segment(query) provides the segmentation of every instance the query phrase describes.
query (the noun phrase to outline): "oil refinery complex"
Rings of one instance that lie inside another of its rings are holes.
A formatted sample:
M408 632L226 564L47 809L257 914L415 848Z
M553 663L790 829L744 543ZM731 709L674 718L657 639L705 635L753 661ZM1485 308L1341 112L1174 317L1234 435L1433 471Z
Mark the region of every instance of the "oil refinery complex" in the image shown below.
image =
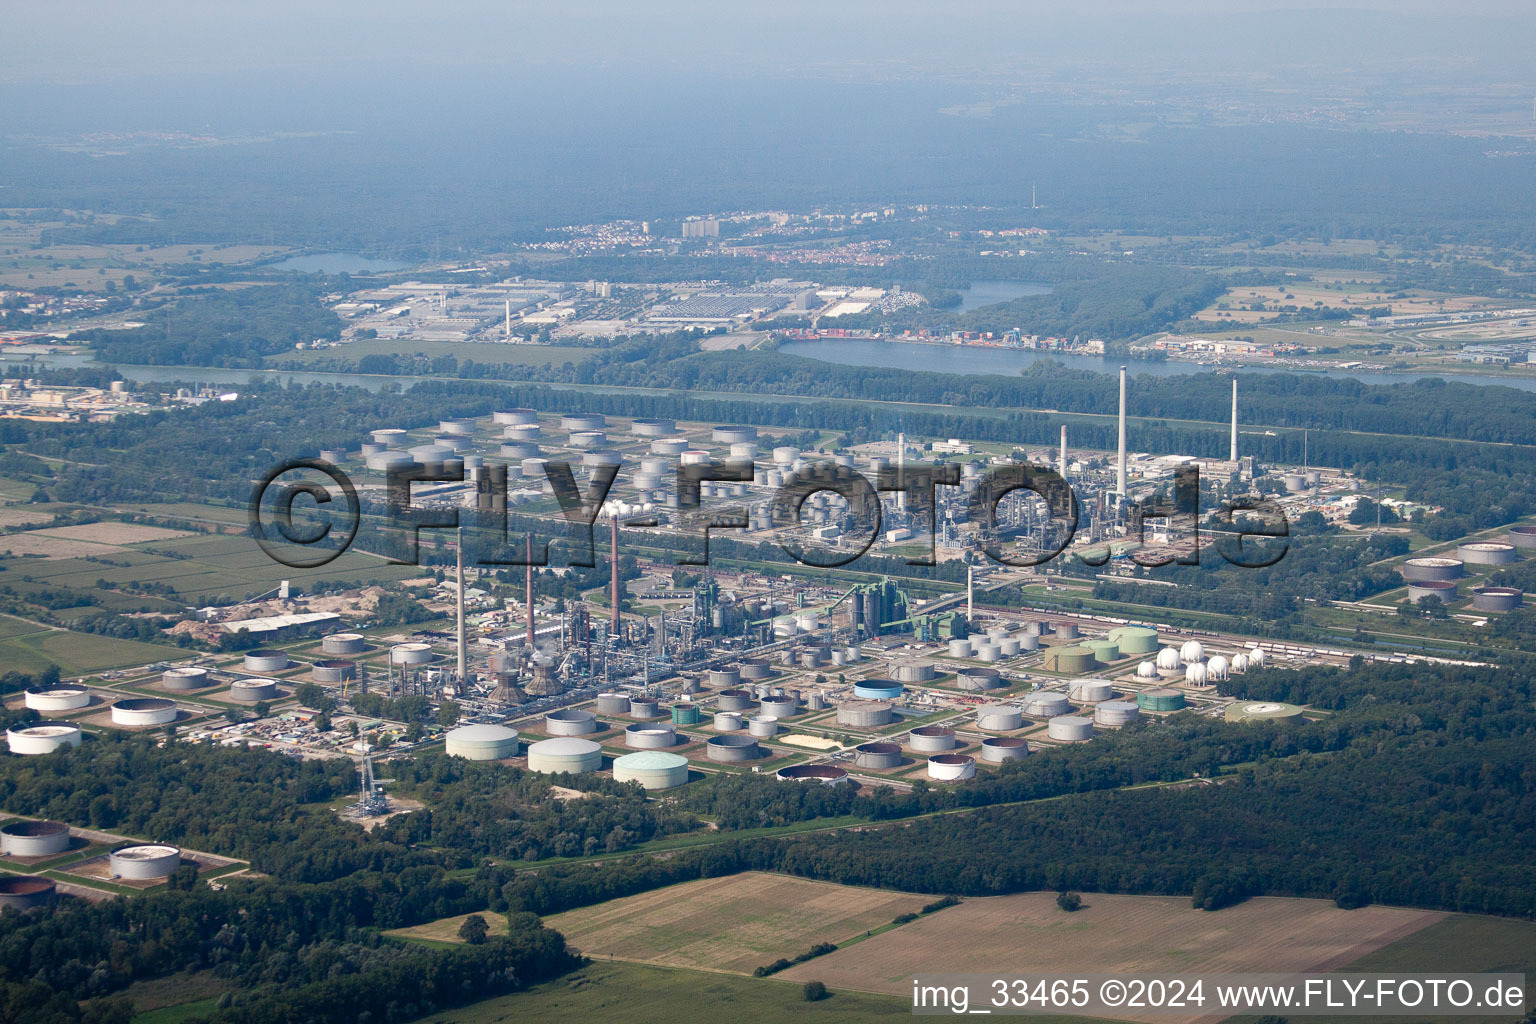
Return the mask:
M1185 468L1200 470L1202 506L1263 491L1289 518L1311 511L1342 524L1362 494L1350 473L1321 467L1264 467L1241 453L1235 381L1229 459L1156 456L1129 450L1123 377L1118 450L1106 453L1061 445L1035 450L897 435L830 452L797 448L784 428L508 408L478 419L447 419L427 428L378 428L360 450L318 453L352 477L367 511L386 509L391 468L424 467L432 478L411 491L412 508L462 515L453 566L398 585L452 621L440 630L378 628L286 597L198 625L260 638L252 649L33 688L7 701L37 714L5 736L12 755L41 755L107 730L140 731L175 741L266 747L300 757L354 757L364 778L353 814L366 819L392 808L372 773L372 761L439 746L451 755L570 778L599 772L659 793L716 772L744 772L821 785L961 785L1018 761L1178 714L1301 727L1324 712L1220 696L1223 680L1261 668L1440 659L1425 653L1294 644L1124 617L1077 600L1097 578L1132 578L1137 566L1209 549L1205 533L1195 547L1192 515L1142 522L1138 502L1166 498ZM1420 550L1398 561L1403 586L1372 599L1383 614L1432 595L1472 622L1520 606L1524 594L1486 578L1536 548L1536 526ZM614 479L591 521L594 565L575 600L563 584L568 532L546 467L567 463L580 490ZM1072 486L1077 531L1065 535L1056 509L1013 493L996 501L990 524L977 524L974 509L990 475L1028 464L1053 468ZM549 567L477 565L473 524L491 513L554 541ZM392 721L367 712L362 694L454 705L450 727ZM854 556L863 551L960 568L939 579L863 572ZM743 554L756 541L851 563L845 573ZM709 564L686 564L677 541L703 536L700 515L716 539L743 542ZM939 482L926 504L917 491L861 489L857 483L929 473ZM695 503L678 471L696 465L727 478L699 480ZM786 488L802 497L790 521L774 498ZM1096 577L1062 572L1074 560L1100 566Z

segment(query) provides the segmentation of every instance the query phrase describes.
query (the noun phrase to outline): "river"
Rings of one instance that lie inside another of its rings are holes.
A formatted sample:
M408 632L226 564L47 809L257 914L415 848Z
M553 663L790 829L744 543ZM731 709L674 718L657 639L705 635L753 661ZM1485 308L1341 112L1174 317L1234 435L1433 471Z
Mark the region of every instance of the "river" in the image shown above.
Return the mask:
M1189 362L1123 359L972 346L926 344L850 339L830 339L821 341L785 343L779 350L785 354L851 366L882 367L953 374L988 374L1012 376L1036 360L1053 359L1069 367L1112 374L1125 364L1131 373L1163 377L1212 372L1212 367ZM117 370L128 380L144 383L185 383L195 385L236 386L259 380L291 384L325 383L358 386L374 391L392 382L405 387L417 382L444 378L411 375L395 376L350 373L117 364ZM1267 373L1311 373L1347 377L1371 384L1396 384L1431 377L1477 385L1505 386L1536 393L1536 378L1474 374L1402 373L1308 370L1243 366L1232 367L1240 374ZM34 346L15 346L0 354L5 366L18 366L26 363L54 367L81 367L97 365L88 354ZM646 388L552 383L554 388L599 393L651 390ZM719 393L719 397L738 398L737 393ZM699 391L700 396L717 394Z
M791 342L780 346L781 353L850 366L891 368L954 374L994 374L1012 376L1034 362L1048 358L1069 367L1114 374L1124 364L1132 375L1173 376L1212 372L1213 367L1191 362L1060 354L1042 351L971 346L848 339L828 339L819 341ZM1426 372L1393 373L1346 370L1318 370L1238 364L1229 368L1241 374L1268 373L1320 374L1351 378L1370 384L1396 384L1432 377L1478 385L1504 386L1527 391L1536 391L1536 377Z

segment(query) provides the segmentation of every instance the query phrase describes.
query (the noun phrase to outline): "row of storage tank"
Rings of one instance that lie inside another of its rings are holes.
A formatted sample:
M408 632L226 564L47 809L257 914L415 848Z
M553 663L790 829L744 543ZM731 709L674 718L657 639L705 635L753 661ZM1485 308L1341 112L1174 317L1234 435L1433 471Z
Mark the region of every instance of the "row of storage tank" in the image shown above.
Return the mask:
M0 826L0 856L34 860L55 857L69 852L74 844L73 834L66 823L47 820L15 820ZM182 865L182 851L173 845L154 843L127 843L108 852L108 869L110 877L139 881L165 879ZM56 884L48 877L10 874L0 877L0 909L9 908L23 911L47 904L56 894Z

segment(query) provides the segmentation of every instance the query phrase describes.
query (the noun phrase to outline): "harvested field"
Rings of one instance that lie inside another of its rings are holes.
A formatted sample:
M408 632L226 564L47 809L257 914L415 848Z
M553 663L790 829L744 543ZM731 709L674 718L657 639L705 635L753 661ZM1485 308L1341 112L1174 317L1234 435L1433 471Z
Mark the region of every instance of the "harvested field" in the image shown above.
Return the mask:
M133 523L115 522L98 522L34 531L34 535L56 537L102 544L119 545L176 539L193 535L185 531Z
M887 923L900 914L917 911L930 898L749 871L739 875L695 881L546 918L546 924L564 934L570 944L589 956L746 973L780 958L791 958L822 942L839 943Z
M89 556L99 557L110 556L115 552L111 546L74 539L52 536L42 531L34 531L0 537L0 552L9 555L37 555L49 559L65 559Z
M781 973L786 980L822 980L830 988L894 994L910 992L913 976L940 973L1002 972L1061 977L1091 973L1155 974L1325 971L1337 968L1443 919L1445 914L1374 906L1351 911L1340 910L1329 901L1259 898L1216 912L1195 911L1186 898L1085 894L1083 909L1070 914L1058 909L1053 892L975 899ZM1174 1021L1166 1016L1147 1020Z
M52 519L55 514L51 511L42 511L34 508L2 507L0 511L0 527L13 527L48 521Z

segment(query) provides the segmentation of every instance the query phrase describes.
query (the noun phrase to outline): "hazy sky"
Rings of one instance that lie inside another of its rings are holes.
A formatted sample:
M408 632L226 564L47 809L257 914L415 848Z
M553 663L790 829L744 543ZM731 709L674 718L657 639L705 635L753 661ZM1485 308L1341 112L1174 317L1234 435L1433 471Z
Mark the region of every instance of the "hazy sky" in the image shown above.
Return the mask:
M952 73L1012 63L1026 66L1098 59L1176 60L1185 55L1289 63L1303 62L1320 50L1389 58L1396 51L1430 54L1437 48L1492 57L1531 42L1530 0L1354 0L1347 6L1268 0L1075 0L1071 3L987 0L831 0L756 0L752 3L588 0L553 3L266 0L257 4L191 0L51 0L9 5L6 32L0 34L0 77L11 82L91 82L169 74L278 70L388 77L444 65L525 68L640 67L706 70L735 74L791 74L830 66L875 64Z

